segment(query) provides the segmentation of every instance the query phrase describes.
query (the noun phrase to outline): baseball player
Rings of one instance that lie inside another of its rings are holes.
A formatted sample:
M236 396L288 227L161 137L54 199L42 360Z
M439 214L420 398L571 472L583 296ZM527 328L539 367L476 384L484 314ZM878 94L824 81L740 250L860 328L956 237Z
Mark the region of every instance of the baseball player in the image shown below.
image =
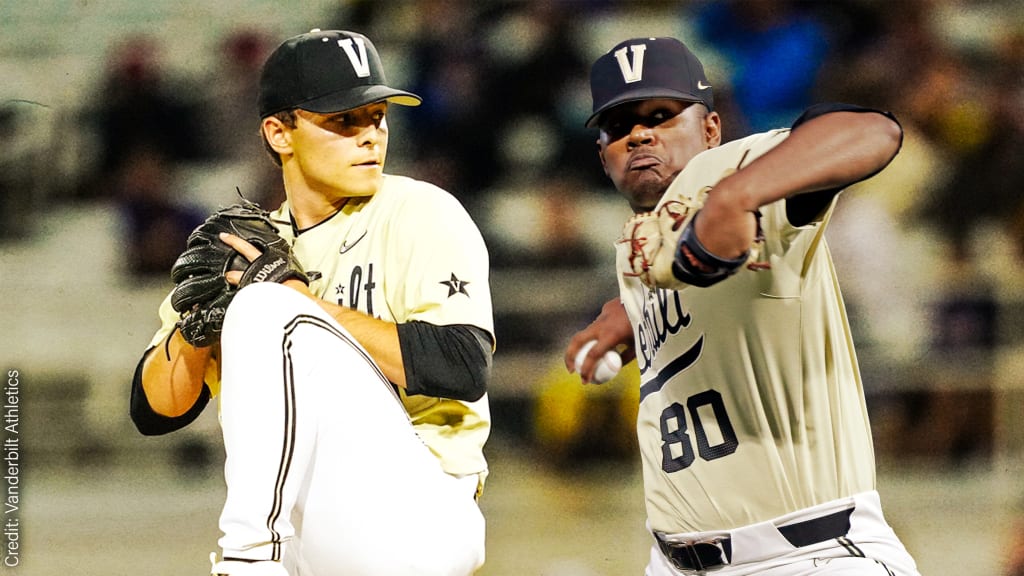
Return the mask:
M387 86L378 53L369 39L355 32L314 30L287 40L268 58L262 73L259 101L263 142L282 170L287 200L269 216L291 254L270 262L262 257L272 251L237 234L216 235L187 249L172 272L179 283L160 308L161 327L139 365L133 384L131 415L144 434L163 434L187 425L217 395L226 454L227 499L220 518L222 556L211 573L231 575L468 575L484 561L484 522L477 504L488 468L481 450L490 430L486 385L494 344L487 249L477 228L455 197L430 184L383 172L388 141L388 104L418 105L419 96ZM225 311L182 304L187 285L207 282L200 273L179 273L226 244L248 261L223 275L234 291Z
M902 130L890 114L842 104L812 106L788 129L773 130L722 144L720 116L714 111L712 89L699 60L680 42L671 38L636 38L620 43L596 60L590 73L594 110L587 124L598 129L599 157L606 173L637 214L624 229L624 240L617 245L620 299L607 303L598 319L571 339L565 354L567 367L590 379L597 359L614 346L630 346L642 377L637 429L642 457L648 525L653 537L647 576L695 574L795 576L799 574L918 575L915 563L883 517L875 480L872 439L850 331L823 233L840 190L883 169L900 150ZM651 218L667 235L660 261L644 258L657 234L634 233ZM598 340L580 367L573 360L582 344Z

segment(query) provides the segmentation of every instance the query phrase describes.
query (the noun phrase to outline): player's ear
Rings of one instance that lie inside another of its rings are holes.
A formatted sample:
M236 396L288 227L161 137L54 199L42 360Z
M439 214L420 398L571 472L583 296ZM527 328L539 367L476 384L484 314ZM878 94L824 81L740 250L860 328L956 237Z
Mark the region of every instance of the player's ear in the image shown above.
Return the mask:
M607 176L607 166L604 152L605 150L603 141L600 136L596 141L597 148L600 161L603 169Z
M722 134L721 119L718 113L714 111L710 111L704 118L703 125L705 141L708 148L718 147L721 143Z
M289 128L283 121L276 117L272 116L268 116L262 120L261 129L268 146L273 150L279 154L291 154L291 132Z

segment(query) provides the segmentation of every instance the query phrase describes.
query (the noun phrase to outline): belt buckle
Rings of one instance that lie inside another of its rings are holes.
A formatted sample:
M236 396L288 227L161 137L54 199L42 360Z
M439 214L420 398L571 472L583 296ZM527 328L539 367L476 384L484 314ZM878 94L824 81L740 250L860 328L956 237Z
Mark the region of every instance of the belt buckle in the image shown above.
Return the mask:
M715 568L729 564L729 558L725 548L722 543L725 538L715 538L687 543L676 543L665 541L659 537L658 540L661 545L662 551L673 566L679 570L690 571L700 571Z

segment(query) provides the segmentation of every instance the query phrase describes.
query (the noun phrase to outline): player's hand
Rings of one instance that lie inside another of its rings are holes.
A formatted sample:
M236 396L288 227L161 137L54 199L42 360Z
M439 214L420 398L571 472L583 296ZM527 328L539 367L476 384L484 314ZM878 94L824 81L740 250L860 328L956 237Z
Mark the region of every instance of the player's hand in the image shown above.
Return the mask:
M618 350L624 365L635 358L634 342L632 329L622 303L617 297L605 303L598 317L585 328L573 335L569 342L565 352L564 360L567 370L579 373L584 383L591 382L599 360L610 350ZM598 341L588 352L581 366L576 365L576 356L584 345L593 340Z
M262 255L261 251L251 243L237 236L227 233L222 233L219 237L224 243L231 247L244 257L250 262L254 261ZM305 282L294 278L286 280L283 284L306 294L311 295ZM225 278L232 286L238 286L244 272L232 270L225 273Z
M755 212L759 208L748 199L750 195L735 191L738 172L724 178L716 184L714 192L706 197L703 207L695 217L693 223L695 236L708 252L724 259L734 259L744 255L757 240L759 228ZM735 200L739 197L746 200Z
M220 233L219 239L232 248L247 259L251 263L261 256L262 252L251 243L237 236L227 233ZM225 277L228 282L234 286L238 285L243 275L243 271L231 270L225 273Z
M253 282L285 282L293 278L308 283L307 277L267 212L255 204L243 199L241 203L220 209L210 216L190 233L185 249L177 259L171 269L171 280L176 284L171 294L171 306L181 316L176 325L184 339L194 347L200 348L216 344L219 340L227 308L239 289Z

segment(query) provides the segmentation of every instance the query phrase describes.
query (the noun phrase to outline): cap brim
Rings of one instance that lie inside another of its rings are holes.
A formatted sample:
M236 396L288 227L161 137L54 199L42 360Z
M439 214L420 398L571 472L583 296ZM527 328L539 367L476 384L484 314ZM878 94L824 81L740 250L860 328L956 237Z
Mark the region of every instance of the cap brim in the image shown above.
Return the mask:
M612 100L606 103L594 112L588 119L585 124L586 127L591 128L597 126L600 116L612 108L626 103L659 98L686 101L686 102L705 103L704 99L695 95L663 88L647 88L622 93Z
M385 101L406 106L417 106L421 104L422 100L418 95L408 92L381 85L373 85L358 87L329 94L298 104L296 108L318 113L330 113L347 111L373 103Z

